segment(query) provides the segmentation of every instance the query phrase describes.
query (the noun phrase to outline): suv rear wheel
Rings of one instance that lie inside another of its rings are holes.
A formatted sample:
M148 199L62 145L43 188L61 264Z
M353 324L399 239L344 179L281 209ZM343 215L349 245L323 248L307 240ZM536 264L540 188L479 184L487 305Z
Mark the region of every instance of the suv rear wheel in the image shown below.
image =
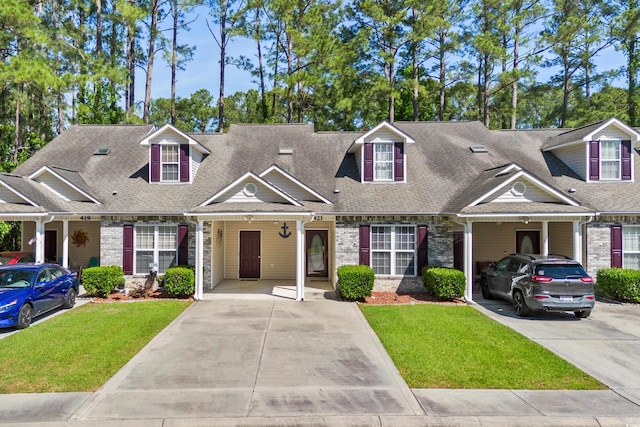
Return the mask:
M530 312L530 311L525 302L523 294L520 290L513 290L513 299L515 311L518 316L523 317L527 316Z

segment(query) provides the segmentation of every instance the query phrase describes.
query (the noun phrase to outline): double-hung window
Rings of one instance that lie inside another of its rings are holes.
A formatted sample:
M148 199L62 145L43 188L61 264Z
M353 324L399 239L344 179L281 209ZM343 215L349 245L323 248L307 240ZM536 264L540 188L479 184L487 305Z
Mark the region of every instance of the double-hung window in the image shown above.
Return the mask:
M179 145L161 145L161 161L162 181L179 181Z
M393 143L374 143L374 181L393 181L394 146Z
M605 180L621 180L621 140L600 140L600 179Z
M156 267L158 273L163 274L167 269L176 264L178 247L177 241L178 237L177 226L171 225L140 225L135 227L135 261L134 270L135 274L148 274L151 269Z
M374 270L375 274L386 275L402 275L415 276L416 254L416 230L414 226L371 226L371 265Z
M623 263L622 267L624 268L640 270L640 226L624 226L622 229L622 241Z

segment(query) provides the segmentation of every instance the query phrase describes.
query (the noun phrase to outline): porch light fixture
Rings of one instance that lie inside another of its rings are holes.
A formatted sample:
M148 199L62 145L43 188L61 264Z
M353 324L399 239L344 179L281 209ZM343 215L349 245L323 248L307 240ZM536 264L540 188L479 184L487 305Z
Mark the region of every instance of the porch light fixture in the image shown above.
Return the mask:
M529 217L524 217L523 216L522 221L524 224L528 224L529 222Z

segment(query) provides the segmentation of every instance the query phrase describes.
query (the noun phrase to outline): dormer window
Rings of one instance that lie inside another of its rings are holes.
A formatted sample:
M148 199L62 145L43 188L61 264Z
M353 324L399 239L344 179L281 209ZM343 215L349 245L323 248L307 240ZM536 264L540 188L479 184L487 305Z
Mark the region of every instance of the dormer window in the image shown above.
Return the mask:
M374 146L374 181L393 181L393 144L389 143L376 143Z
M404 149L404 143L400 142L374 142L364 144L364 167L363 180L367 182L403 182L405 174Z
M179 179L179 145L161 145L161 165L162 175L161 182L177 182Z
M190 182L190 169L191 165L190 161L188 144L151 144L150 182L174 183L183 182Z
M600 140L600 180L620 180L621 170L621 140Z
M589 181L628 181L632 180L631 140L609 139L604 139L598 140L590 141L589 146Z

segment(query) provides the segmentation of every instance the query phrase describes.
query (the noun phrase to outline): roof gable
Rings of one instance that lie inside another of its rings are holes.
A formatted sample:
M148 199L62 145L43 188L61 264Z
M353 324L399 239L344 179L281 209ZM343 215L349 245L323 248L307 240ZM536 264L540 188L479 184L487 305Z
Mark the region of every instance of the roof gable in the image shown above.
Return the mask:
M580 206L577 202L514 163L502 168L487 176L483 183L485 186L479 197L476 198L465 207L471 207L482 204L493 203L550 203L563 204L573 206Z
M176 128L170 124L166 124L158 130L152 133L140 141L140 145L165 144L173 144L177 142L190 145L196 150L204 154L210 154L209 150L197 141L185 133Z
M259 176L264 179L276 188L280 189L298 200L305 200L317 202L323 202L328 204L332 204L330 201L286 172L276 165L274 165L261 173Z
M88 187L78 172L51 166L44 166L28 176L29 179L38 183L47 190L63 200L70 201L91 202L97 204L101 204L99 200L92 196L88 191Z
M12 187L6 183L0 180L0 203L19 204L27 204L35 207L39 206L37 204Z
M286 193L252 172L248 172L227 186L198 206L204 206L216 203L223 203L227 202L238 203L279 203L290 204L296 206L302 206L302 204Z
M372 129L365 133L355 140L349 150L350 153L358 151L365 142L374 142L381 141L388 142L391 140L395 142L414 143L415 141L412 137L386 121L383 121Z
M608 130L612 130L617 134L621 133L628 136L622 138L637 142L640 138L640 134L634 129L623 122L616 118L611 119L576 129L565 132L551 138L549 142L543 147L543 151L550 151L558 148L576 144L583 144L590 141L601 139L606 134Z

